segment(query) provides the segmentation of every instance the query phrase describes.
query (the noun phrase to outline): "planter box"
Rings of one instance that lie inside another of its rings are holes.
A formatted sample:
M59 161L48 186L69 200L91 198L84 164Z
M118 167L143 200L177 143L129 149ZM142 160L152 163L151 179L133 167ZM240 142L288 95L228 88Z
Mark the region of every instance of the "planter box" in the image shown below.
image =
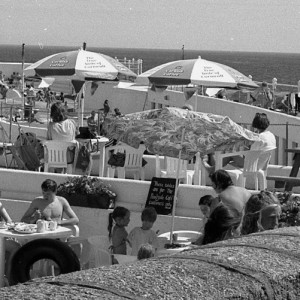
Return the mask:
M114 208L115 200L116 197L111 197L105 193L101 194L90 194L86 195L78 194L62 194L58 193L57 195L66 198L71 206L87 207L103 209Z

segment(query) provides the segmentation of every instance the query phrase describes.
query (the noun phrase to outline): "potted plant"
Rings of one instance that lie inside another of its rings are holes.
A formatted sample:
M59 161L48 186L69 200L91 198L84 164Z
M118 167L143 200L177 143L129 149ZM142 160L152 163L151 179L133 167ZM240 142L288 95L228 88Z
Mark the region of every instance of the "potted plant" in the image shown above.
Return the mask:
M110 185L105 183L97 177L91 177L84 175L85 176L73 177L69 177L67 181L63 183L58 186L57 195L65 197L69 202L71 206L89 207L106 209L110 208L114 208L115 199L117 195L110 189Z
M278 199L279 199L281 206L282 211L279 222L279 226L282 227L296 226L300 226L300 197L296 195L293 195L292 192L278 192L280 193L276 193Z

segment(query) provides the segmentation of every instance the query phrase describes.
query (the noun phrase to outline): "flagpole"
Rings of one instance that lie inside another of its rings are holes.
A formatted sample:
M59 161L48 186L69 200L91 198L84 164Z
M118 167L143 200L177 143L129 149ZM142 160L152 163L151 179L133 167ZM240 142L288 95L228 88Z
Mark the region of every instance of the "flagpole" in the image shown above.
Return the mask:
M25 105L24 90L24 83L25 85L24 78L24 53L25 45L23 42L22 47L22 81L21 79L22 85L22 99L23 109L24 109L23 111L25 112Z

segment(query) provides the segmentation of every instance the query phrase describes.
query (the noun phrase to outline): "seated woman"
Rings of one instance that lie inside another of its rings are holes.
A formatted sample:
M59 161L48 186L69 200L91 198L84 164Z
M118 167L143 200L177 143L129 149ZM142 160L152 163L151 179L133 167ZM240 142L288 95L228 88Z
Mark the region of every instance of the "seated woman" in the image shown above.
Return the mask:
M256 114L252 122L253 131L259 134L259 137L261 141L257 141L252 144L250 150L264 150L270 147L276 147L276 139L273 133L266 129L271 125L268 118L265 113L256 113ZM242 168L244 165L244 158L240 156L236 156L232 157L228 157L223 160L223 166L226 166L230 162L231 165L238 168ZM262 169L267 163L269 159L269 154L262 154L258 161L258 169Z
M281 208L279 204L279 200L273 195L271 195L267 192L262 191L261 193L252 195L246 204L243 219L241 223L241 234L245 235L257 232L262 230L266 230L273 229L278 227L278 222L279 216L281 212Z
M237 210L222 203L220 203L213 211L210 216L205 226L204 231L204 235L202 245L213 243L219 241L228 239L234 237L238 235L238 231L237 230L240 224L241 220L241 214Z
M227 206L238 211L241 215L247 202L251 195L251 193L246 189L244 187L234 186L231 178L229 174L226 170L220 170L216 171L209 176L212 182L212 186L218 195L218 197L213 200L211 207L211 213L217 205L219 201L220 201Z
M75 140L76 132L76 125L74 121L67 118L64 106L60 103L54 103L51 107L51 111L50 116L52 120L48 125L47 138L49 140L71 141Z
M77 131L76 125L74 121L67 118L65 109L62 103L56 102L51 107L51 111L50 116L52 120L48 125L47 135L47 139L50 140L66 141L67 142L74 141ZM68 149L67 156L68 164L73 163L75 155L76 147L69 147Z
M273 133L266 129L271 125L268 118L265 113L256 113L256 114L252 122L253 131L259 134L260 141L256 141L251 145L250 150L264 150L270 147L276 147L276 139ZM233 156L231 157L225 157L223 160L223 166L225 169L244 168L244 156ZM210 154L203 157L203 164L209 173L214 172L215 168L215 160L213 154ZM258 162L258 169L263 169L267 163L270 157L268 153L261 155Z

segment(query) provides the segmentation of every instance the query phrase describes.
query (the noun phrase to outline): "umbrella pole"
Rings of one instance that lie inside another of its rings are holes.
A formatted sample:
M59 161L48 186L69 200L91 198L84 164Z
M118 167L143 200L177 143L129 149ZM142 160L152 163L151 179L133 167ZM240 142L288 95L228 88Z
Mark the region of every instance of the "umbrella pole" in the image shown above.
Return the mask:
M85 86L86 82L85 82L82 87L78 95L78 126L81 127L83 126L83 120L84 104L84 96Z
M196 90L196 94L195 107L195 111L197 111L198 97L198 86Z
M148 100L148 96L150 88L150 84L149 83L148 89L146 93L145 102L144 100L143 112L145 110L146 104Z
M172 222L170 236L170 244L174 243L173 242L173 236L174 226L176 207L177 203L177 199L179 177L179 172L180 164L182 149L180 149L178 159L176 174L175 192L174 201L172 211ZM182 146L185 132L185 128L184 127L182 131L181 144L181 148Z

